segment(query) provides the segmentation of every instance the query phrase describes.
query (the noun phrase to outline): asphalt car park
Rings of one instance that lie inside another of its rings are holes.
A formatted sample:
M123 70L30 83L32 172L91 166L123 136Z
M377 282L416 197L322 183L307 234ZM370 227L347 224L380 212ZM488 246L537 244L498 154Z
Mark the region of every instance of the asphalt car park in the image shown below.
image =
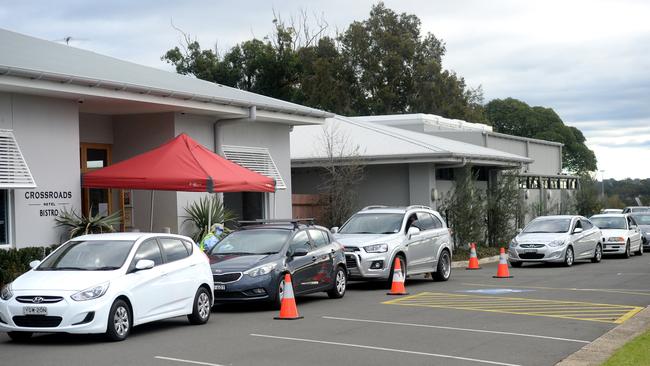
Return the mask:
M351 282L344 300L329 300L323 292L297 298L298 310L305 319L288 321L272 319L278 313L261 304L219 306L213 310L210 322L200 327L186 325L186 318L175 318L136 327L127 342L105 343L101 337L72 335L36 335L27 343L14 343L0 333L0 353L4 364L55 365L208 365L394 365L553 365L624 321L634 321L634 312L650 304L650 256L633 256L629 259L607 258L600 263L576 262L573 267L545 264L532 264L510 269L511 279L493 279L496 265L485 265L478 271L453 270L450 281L438 282L420 277L409 279L406 284L409 296L389 297L381 283ZM420 301L416 306L404 306L410 301ZM529 307L528 311L515 311L519 307Z

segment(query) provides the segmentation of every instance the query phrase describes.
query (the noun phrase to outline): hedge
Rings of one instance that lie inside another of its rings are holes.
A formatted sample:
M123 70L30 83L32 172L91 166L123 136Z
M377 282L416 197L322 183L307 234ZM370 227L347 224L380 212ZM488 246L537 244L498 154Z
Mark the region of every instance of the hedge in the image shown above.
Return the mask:
M32 261L37 260L41 260L56 248L56 245L48 247L31 247L16 249L0 250L0 288L6 284L12 282L17 277L30 269L29 264Z

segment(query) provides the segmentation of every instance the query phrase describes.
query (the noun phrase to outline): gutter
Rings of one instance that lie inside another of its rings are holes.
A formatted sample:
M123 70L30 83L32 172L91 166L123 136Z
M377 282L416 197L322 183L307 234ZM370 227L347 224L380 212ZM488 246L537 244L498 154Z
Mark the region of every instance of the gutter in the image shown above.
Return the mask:
M157 96L165 98L171 98L183 100L234 106L247 108L254 107L273 112L277 112L319 118L327 118L334 117L334 114L327 112L311 108L303 109L296 107L280 107L265 103L255 103L242 100L222 97L175 91L173 90L148 87L130 83L75 76L44 71L39 71L8 66L4 65L0 65L0 75L5 76L14 76L29 79L56 82L64 84L78 85L93 88L102 88L117 91L124 91L139 94ZM222 85L214 83L214 87L223 87Z

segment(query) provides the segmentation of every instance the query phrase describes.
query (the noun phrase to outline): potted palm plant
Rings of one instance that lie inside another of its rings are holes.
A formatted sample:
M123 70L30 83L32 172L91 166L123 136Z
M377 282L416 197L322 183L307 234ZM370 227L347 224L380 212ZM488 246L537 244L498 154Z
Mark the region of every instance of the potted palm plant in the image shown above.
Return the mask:
M220 198L216 195L212 194L201 198L185 207L185 211L187 215L184 221L193 223L197 230L191 235L194 241L198 243L209 232L211 224L220 223L224 224L231 221L235 220L236 216L233 212L225 208Z

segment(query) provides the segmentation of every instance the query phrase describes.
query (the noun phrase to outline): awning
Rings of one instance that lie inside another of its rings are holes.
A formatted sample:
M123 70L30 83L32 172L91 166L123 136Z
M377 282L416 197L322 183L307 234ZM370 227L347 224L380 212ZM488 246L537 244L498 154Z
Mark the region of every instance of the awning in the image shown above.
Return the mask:
M224 154L227 159L258 173L275 180L275 186L277 190L283 190L287 188L285 183L268 149L267 148L227 145L223 145L222 148Z
M0 188L4 189L29 188L36 188L37 186L26 162L17 143L14 135L11 130L0 130Z
M209 150L185 134L180 135L163 145L147 152L98 170L83 175L82 186L86 188L110 188L207 192L274 192L274 180L264 176L225 159Z

